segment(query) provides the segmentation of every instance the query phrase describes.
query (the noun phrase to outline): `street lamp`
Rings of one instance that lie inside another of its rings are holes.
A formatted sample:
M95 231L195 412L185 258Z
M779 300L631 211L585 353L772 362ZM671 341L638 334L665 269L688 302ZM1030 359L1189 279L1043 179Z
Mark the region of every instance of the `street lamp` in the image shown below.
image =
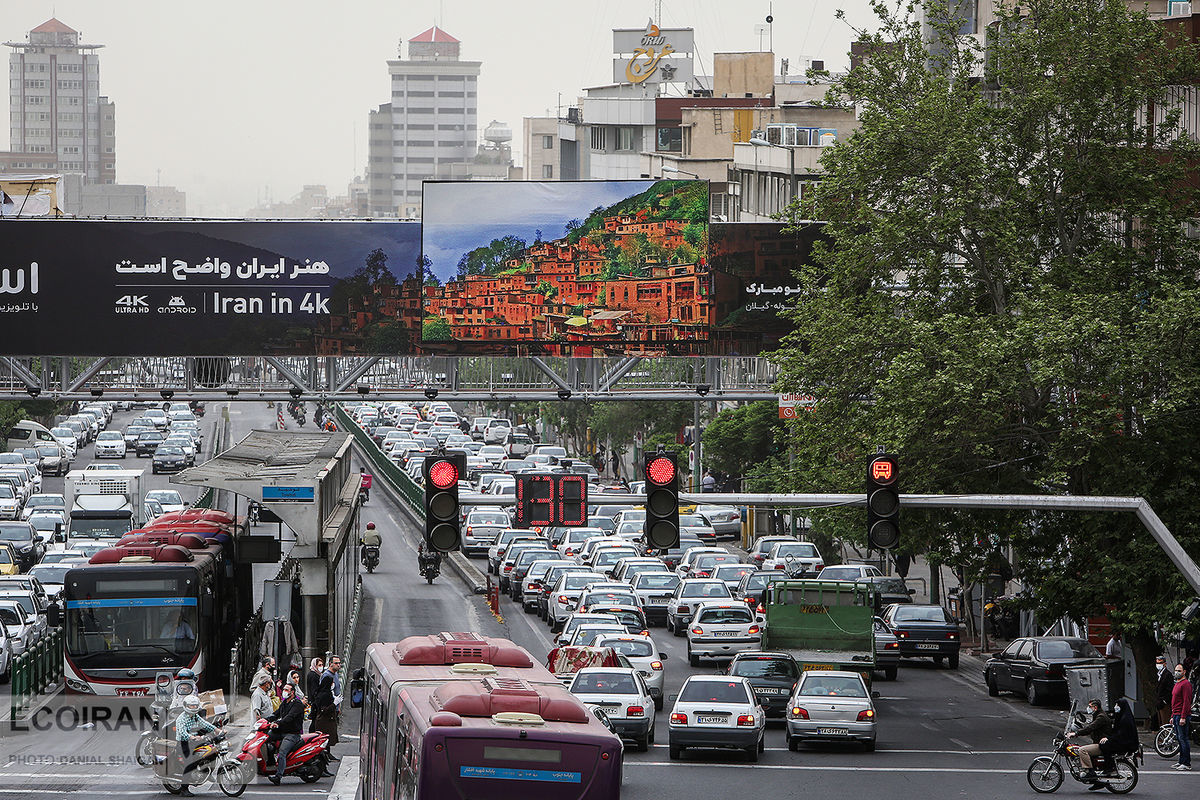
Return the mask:
M798 186L797 177L795 171L795 150L794 146L786 146L773 143L759 137L754 137L749 140L749 143L757 147L774 147L787 150L789 154L789 169L790 199L794 200L797 196L798 192Z
M699 175L694 173L678 169L678 168L663 166L661 170L664 174L671 173L687 175L693 178L700 179Z

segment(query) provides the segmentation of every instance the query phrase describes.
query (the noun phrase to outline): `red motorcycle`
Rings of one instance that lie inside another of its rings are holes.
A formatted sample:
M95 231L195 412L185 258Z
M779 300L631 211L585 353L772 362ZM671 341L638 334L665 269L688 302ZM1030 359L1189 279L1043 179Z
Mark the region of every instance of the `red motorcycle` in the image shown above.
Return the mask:
M295 775L307 783L315 782L324 775L328 761L328 735L324 733L301 734L301 744L288 755L284 776ZM253 762L257 776L273 776L276 770L274 758L268 766L266 759L266 744L271 730L268 721L263 719L255 723L253 732L247 737L237 758L243 762L244 775L247 783L253 778L248 766ZM271 750L278 748L276 743Z

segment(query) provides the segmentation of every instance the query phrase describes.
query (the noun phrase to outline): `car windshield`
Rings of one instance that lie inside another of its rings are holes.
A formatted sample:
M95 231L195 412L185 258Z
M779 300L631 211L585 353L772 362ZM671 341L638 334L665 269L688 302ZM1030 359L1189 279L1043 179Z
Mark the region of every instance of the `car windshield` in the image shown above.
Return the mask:
M903 579L891 577L893 578L876 578L874 582L879 591L891 594L907 594L907 586Z
M809 558L816 557L815 547L811 544L795 543L789 544L779 544L775 554L781 558L790 555L794 557L805 558Z
M597 646L608 647L619 653L628 657L648 657L654 654L653 648L650 642L642 640L628 640L602 637L597 640Z
M707 519L699 515L680 515L679 520L680 527L709 527L710 523Z
M603 591L592 594L589 594L587 601L588 606L595 606L599 604L607 604L605 605L620 604L637 605L638 601L634 595L630 593Z
M502 513L471 513L468 518L468 525L507 525L511 522L506 515Z
M21 594L19 595L0 595L0 602L15 602L25 611L26 615L32 618L37 614L36 607L32 595L28 594Z
M0 523L0 540L14 542L29 542L32 538L32 528L27 524L22 523L12 524L13 523L5 524Z
M753 621L753 617L749 609L743 606L735 606L728 608L712 608L703 610L698 621L702 623L723 624L746 623Z
M66 572L74 566L72 565L47 565L39 564L30 570L29 574L39 578L42 583L59 584L63 583Z
M896 608L892 618L897 622L927 622L948 623L949 621L943 608L939 606L913 606Z
M183 504L183 500L179 492L172 490L153 490L146 493L147 499L152 499L164 504L172 504L176 505Z
M669 573L651 573L639 575L636 580L636 588L645 589L672 590L680 583L680 579L676 576Z
M563 588L568 590L585 588L588 584L601 580L593 574L589 574L567 575L564 580L564 584Z
M638 688L632 676L628 673L582 672L577 674L570 690L575 693L632 694L638 694Z
M748 698L744 684L739 681L689 680L680 692L679 701L686 702L748 703Z
M732 665L731 674L749 678L771 678L794 679L797 675L797 667L792 659L778 658L750 658L738 658Z
M1090 643L1084 640L1053 640L1038 642L1038 657L1044 660L1053 659L1099 658L1100 654Z
M60 451L58 446L51 445L49 446L40 446L36 449L40 456L51 457L60 456Z
M18 626L22 624L20 617L15 610L9 607L0 607L0 621L7 626Z
M106 431L99 434L97 441L119 441L124 439L120 432L112 431Z
M809 675L804 678L799 691L800 696L827 696L865 698L867 696L861 680L856 677L828 675Z
M820 579L841 580L848 580L860 578L861 570L856 567L826 567L820 574Z
M717 598L720 597L731 597L730 593L726 584L722 582L705 582L685 585L681 596L686 598L707 597Z
M4 483L0 485L0 498L9 499L16 497L10 484Z
M158 447L156 454L163 455L163 454L170 455L182 455L183 453L182 449L176 446L170 445L166 445Z
M724 555L720 554L700 555L694 563L697 568L705 568L726 563L737 563L738 559L736 555L730 554Z

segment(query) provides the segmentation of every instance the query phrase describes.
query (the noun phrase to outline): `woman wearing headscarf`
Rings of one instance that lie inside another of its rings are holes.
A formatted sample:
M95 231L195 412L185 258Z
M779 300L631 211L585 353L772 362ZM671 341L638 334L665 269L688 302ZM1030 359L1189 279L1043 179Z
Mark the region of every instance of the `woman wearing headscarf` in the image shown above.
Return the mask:
M1106 769L1111 769L1113 755L1136 751L1139 745L1136 724L1132 710L1127 700L1121 698L1115 701L1113 708L1112 731L1107 737L1101 738L1099 743ZM1107 787L1096 779L1098 774L1093 770L1088 770L1082 777L1086 780L1092 780L1093 784L1087 788L1093 791Z

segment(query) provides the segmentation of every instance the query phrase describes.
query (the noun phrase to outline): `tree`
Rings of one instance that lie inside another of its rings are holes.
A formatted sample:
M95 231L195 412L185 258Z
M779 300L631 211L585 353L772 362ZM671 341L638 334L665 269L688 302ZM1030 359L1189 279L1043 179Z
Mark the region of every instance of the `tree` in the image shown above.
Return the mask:
M719 412L703 431L704 466L739 479L754 467L777 455L775 436L777 431L782 431L775 401L762 401L742 405L736 408Z
M829 242L816 245L814 262L797 273L804 288L788 316L797 328L777 354L782 371L779 389L816 394L817 406L787 427L797 466L786 482L804 491L861 491L866 456L879 444L901 455L904 492L1140 494L1171 515L1172 531L1194 553L1200 541L1198 494L1163 484L1163 472L1195 487L1198 453L1179 425L1200 406L1200 253L1183 232L1200 199L1188 172L1200 149L1181 127L1171 86L1190 83L1199 66L1193 46L1167 40L1162 27L1115 0L1031 0L1016 10L1001 6L984 85L971 78L982 57L969 38L954 36L957 21L935 14L929 44L911 7L892 12L878 3L879 32L861 37L866 59L832 86L831 100L863 109L856 135L823 152L824 175L811 206L792 205L788 219L825 219ZM1107 613L1136 653L1144 681L1153 675L1154 626L1176 631L1189 589L1140 527L1113 517L905 512L904 542L974 578L987 569L993 541L1012 542L1019 572L1036 590L1031 602L1046 619ZM863 540L862 512L827 519L846 538ZM1151 102L1161 117L1151 127L1143 110Z
M451 328L448 322L444 319L440 317L427 317L424 321L422 328L422 339L425 341L451 341L453 337Z
M457 266L457 276L460 280L471 275L494 275L503 270L506 262L523 255L526 245L526 241L511 234L493 240L489 243L465 253L461 258Z

